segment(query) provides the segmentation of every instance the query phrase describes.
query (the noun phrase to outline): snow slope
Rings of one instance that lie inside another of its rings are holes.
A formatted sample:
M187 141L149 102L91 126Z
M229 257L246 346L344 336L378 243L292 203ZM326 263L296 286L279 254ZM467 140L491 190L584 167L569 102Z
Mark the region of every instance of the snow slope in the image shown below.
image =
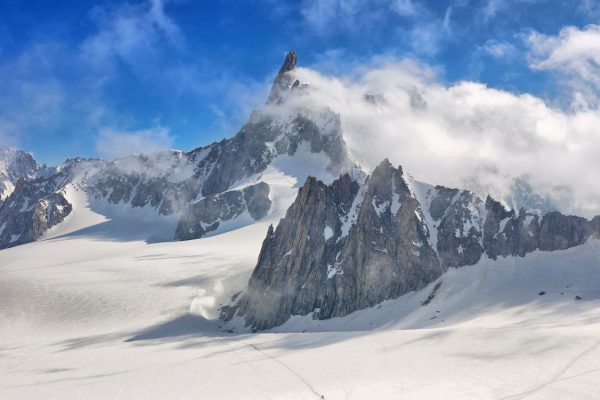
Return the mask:
M218 307L246 285L268 226L267 221L196 241L151 243L133 234L125 240L115 240L115 227L86 207L88 227L70 226L67 220L41 241L0 251L0 399L319 399L400 399L545 399L596 399L600 383L600 242L592 241L581 247L553 253L536 252L524 259L482 260L478 265L448 271L428 305L420 305L430 296L437 282L422 290L339 319L320 321L297 317L272 332L249 334L238 328L231 334L216 319Z

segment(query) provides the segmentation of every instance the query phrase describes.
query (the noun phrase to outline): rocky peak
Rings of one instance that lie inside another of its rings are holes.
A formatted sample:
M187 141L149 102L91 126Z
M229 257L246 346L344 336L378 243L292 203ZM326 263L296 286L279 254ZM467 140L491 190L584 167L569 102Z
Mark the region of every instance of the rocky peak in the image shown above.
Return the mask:
M293 74L297 61L297 56L295 51L289 51L287 54L281 67L280 68L278 73L274 80L269 97L266 104L274 104L280 102L284 96L286 92L293 88L299 87L300 82L296 80Z
M283 323L292 315L306 315L312 313L315 318L324 319L347 314L422 287L443 272L428 238L427 228L418 202L410 192L403 178L401 168L395 168L386 160L379 165L363 183L353 181L347 173L329 185L309 176L295 201L274 231L270 231L265 239L259 260L250 280L248 290L240 300L238 315L245 317L248 325L255 329L266 329ZM234 314L228 309L226 314L230 317Z
M494 259L498 257L523 256L535 250L551 251L564 249L582 244L590 237L600 237L600 216L592 220L553 212L542 216L523 207L517 212L488 196L485 202L473 192L439 186L429 188L425 195L420 190L410 191L417 185L426 185L405 180L402 169L384 159L363 182L355 182L346 173L329 185L309 176L283 219L275 229L271 227L263 244L257 265L237 306L224 309L223 318L242 317L251 329L267 329L282 324L293 315L308 315L320 319L343 316L421 288L440 277L447 269L475 264L484 256Z
M291 71L295 68L297 60L297 56L296 52L293 50L287 53L283 63L278 73L278 77L286 73L287 72Z
M4 146L0 146L0 202L8 197L14 189L19 179L31 180L47 174L52 170L44 165L39 165L31 154L21 150L11 148Z

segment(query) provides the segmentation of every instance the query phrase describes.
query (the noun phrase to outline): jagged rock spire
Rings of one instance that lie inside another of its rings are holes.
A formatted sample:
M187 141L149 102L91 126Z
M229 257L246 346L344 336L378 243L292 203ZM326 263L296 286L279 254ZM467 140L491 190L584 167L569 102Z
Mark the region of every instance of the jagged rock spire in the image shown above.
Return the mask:
M292 50L292 51L288 52L285 58L284 62L281 67L278 74L278 77L289 71L293 70L295 68L297 60L297 56L296 52Z
M278 73L274 80L268 100L267 99L267 104L272 104L280 100L282 94L293 86L297 86L296 82L294 82L294 78L291 73L295 68L297 61L297 56L296 52L292 50L293 51L288 52Z

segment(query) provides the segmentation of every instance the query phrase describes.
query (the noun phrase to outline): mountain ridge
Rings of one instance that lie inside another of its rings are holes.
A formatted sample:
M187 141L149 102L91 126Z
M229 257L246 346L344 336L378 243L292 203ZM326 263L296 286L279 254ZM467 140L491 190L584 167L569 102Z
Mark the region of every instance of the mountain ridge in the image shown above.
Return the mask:
M518 211L506 209L502 204L488 196L485 201L470 191L423 184L404 174L401 167L396 168L385 158L363 182L355 182L346 173L329 185L309 176L296 199L276 228L270 227L262 246L258 261L244 293L231 305L223 308L222 319L229 320L235 316L243 318L244 324L254 330L268 329L281 325L294 315L311 315L318 320L340 317L420 289L439 278L446 270L475 264L484 257L494 260L500 257L524 257L535 250L548 251L562 250L584 244L589 238L600 238L600 215L590 220L581 217L564 215L556 211L542 215L522 209Z
M180 219L170 235L177 240L187 240L217 233L236 220L235 226L251 223L288 206L293 199L295 185L306 178L308 165L294 170L270 167L296 157L315 164L313 170L321 169L320 178L333 180L338 174L360 168L350 157L342 135L340 116L325 107L305 107L290 101L300 92L293 90L299 86L288 81L298 82L293 75L297 57L294 51L286 55L280 70L273 83L272 95L277 97L276 101L270 96L265 105L252 112L248 120L233 137L185 152L169 151L127 156L111 161L77 158L69 160L49 173L32 176L26 184L17 186L0 208L0 249L30 242L42 238L50 228L60 223L72 212L73 206L66 197L66 185L71 184L85 192L90 200L102 201L109 205L127 204L133 208L152 208L157 217L175 215ZM311 161L315 154L323 155L320 159ZM282 176L287 176L288 184L282 184Z

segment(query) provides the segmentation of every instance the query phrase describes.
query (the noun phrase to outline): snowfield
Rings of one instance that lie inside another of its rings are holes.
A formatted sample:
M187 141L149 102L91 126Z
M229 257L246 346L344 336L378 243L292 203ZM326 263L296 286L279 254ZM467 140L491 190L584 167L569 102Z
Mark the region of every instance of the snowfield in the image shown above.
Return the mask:
M258 223L215 236L187 242L154 242L143 238L133 220L115 223L81 206L80 211L49 232L45 240L0 251L0 399L400 399L597 399L600 387L600 241L591 241L583 246L552 253L536 252L524 258L485 260L474 266L452 270L424 289L342 318L322 322L298 316L270 332L254 334L244 331L237 320L225 326L217 320L218 308L244 287L255 264L269 221ZM76 199L77 192L69 191L70 200Z

